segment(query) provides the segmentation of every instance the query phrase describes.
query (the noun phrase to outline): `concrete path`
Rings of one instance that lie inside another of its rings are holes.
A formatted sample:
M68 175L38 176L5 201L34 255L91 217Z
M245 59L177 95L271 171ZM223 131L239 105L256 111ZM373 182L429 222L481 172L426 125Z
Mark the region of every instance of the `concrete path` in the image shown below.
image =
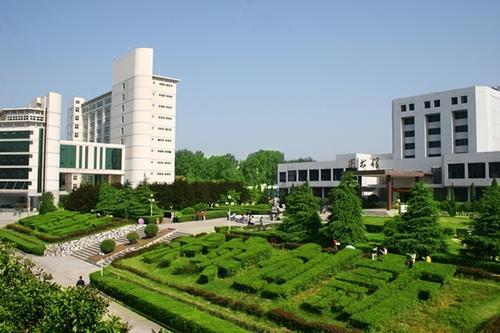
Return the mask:
M227 218L217 218L204 221L196 221L177 223L165 223L159 224L160 228L173 228L185 233L188 233L193 235L205 232L207 233L214 232L214 226L246 226L246 223L241 223L233 221L228 221ZM254 221L257 225L260 217L256 215L254 218ZM264 220L264 225L270 223L269 219L266 220L268 221Z

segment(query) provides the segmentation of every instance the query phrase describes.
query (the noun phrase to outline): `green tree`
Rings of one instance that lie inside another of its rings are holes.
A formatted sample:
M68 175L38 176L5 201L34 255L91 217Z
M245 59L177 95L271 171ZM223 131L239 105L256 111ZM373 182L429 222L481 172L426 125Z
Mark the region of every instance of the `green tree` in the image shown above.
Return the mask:
M241 162L241 170L246 183L250 185L270 184L271 185L276 183L277 165L284 161L284 154L278 151L260 150L259 151L249 154L245 160Z
M467 236L464 240L466 247L463 254L482 259L493 260L500 255L500 188L497 184L495 178L490 186L484 193L479 203L479 214L472 222L471 234Z
M208 162L204 155L204 153L200 151L193 152L186 149L176 151L175 162L175 171L177 176L183 176L189 181L205 180L209 178L210 172L207 170L208 166Z
M284 161L286 162L284 163L293 163L310 162L315 162L315 160L311 157L300 157L298 158Z
M415 253L421 256L426 256L446 249L443 231L438 223L439 213L437 205L433 198L432 191L421 182L417 182L411 191L407 211L393 220L393 222L386 225L385 232L387 238L386 243L389 248L400 253Z
M342 244L353 244L366 241L365 228L362 219L362 211L361 200L358 194L358 184L354 175L349 172L345 172L342 176L339 186L334 189L330 192L330 204L332 208L332 212L327 225L322 228L322 234L330 240L334 239L339 241Z
M286 215L283 221L279 226L279 230L283 232L282 237L291 241L301 242L314 240L318 233L318 231L321 226L321 220L318 211L318 204L308 184L307 183L296 187L292 187L286 201Z
M449 216L453 217L456 216L457 209L457 205L455 196L455 192L453 187L451 187L450 195L449 197L447 209Z
M68 196L64 204L64 208L68 210L78 211L84 213L90 212L95 209L99 199L100 190L100 186L91 184L84 183L79 187L71 192Z
M211 156L208 160L208 170L211 172L209 180L224 181L241 181L243 178L241 172L239 168L239 163L236 159L232 154L227 154L219 156Z
M96 210L109 215L113 215L117 217L124 217L127 209L127 203L123 194L125 192L125 188L121 189L114 187L107 183L103 183L100 187L98 202L96 206Z
M0 265L1 269L0 280L0 332L82 332L115 333L128 331L128 326L121 323L116 316L108 317L106 301L97 295L97 291L91 288L61 288L47 280L47 276L39 273L33 274L33 264L29 261L16 256L10 247L0 244Z
M42 194L40 208L38 213L42 215L45 214L49 212L55 211L58 209L57 208L54 204L54 197L52 193L50 192L46 192Z

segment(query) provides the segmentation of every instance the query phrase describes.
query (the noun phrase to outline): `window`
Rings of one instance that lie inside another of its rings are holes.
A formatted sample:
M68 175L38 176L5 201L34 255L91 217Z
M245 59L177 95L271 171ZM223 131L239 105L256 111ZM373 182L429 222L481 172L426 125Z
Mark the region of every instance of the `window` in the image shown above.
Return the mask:
M319 181L319 170L317 169L313 169L309 170L309 181Z
M336 168L338 169L333 169L333 180L335 181L339 181L341 179L343 171L343 169L340 169Z
M432 169L431 167L432 177L432 184L441 184L442 182L442 168L440 167L433 167Z
M0 146L0 152L29 152L31 141L6 141L8 142L3 142Z
M121 134L124 134L124 130L122 126L121 130Z
M80 101L78 100L75 101L76 104L80 104Z
M77 178L77 175L73 175L72 179L73 177L73 180L77 180L78 176Z
M282 182L286 182L286 172L279 172L279 182L284 183Z
M124 123L124 117L122 115L121 119L121 123Z
M331 169L321 169L321 180L324 181L331 181Z
M405 143L404 147L406 150L411 149L415 149L415 143Z
M468 125L458 125L460 126L455 126L455 132L457 133L464 132L468 132Z
M125 101L125 94L122 94L122 101Z
M122 89L124 90L126 86L125 83L122 83Z
M442 155L439 153L431 153L433 154L428 154L428 157L438 157Z
M123 105L121 105L121 111L124 112L125 110L125 106Z
M122 144L124 144L124 140L122 137L120 140L120 144L124 145Z
M454 105L458 104L458 97L452 97L451 100L451 104Z
M440 128L429 128L428 131L428 135L439 135L441 133Z
M74 137L77 138L79 137L79 133L74 133Z
M434 103L434 107L440 107L440 100L434 100L433 103Z
M407 109L405 104L401 104L403 105L400 105L401 112L406 112Z
M415 131L411 130L412 131L405 131L404 133L404 137L414 137L415 135Z
M414 111L414 104L412 103L410 104L409 105L409 109L410 111Z
M77 129L79 129L79 124L75 124L74 128Z
M424 104L424 108L427 109L431 107L431 102L429 101L425 101Z
M431 148L437 148L441 147L441 141L429 141L428 143L428 147Z
M439 122L440 120L440 114L429 114L431 115L427 115L427 121L430 122Z
M288 181L291 182L296 182L297 180L297 171L295 170L289 170L288 173Z
M485 178L486 174L485 167L485 163L468 163L468 178Z
M464 179L465 177L465 167L463 163L458 163L460 164L448 164L448 178L451 179Z
M79 121L79 116L75 116L75 121Z
M468 144L468 139L466 138L464 139L456 139L455 141L455 145L458 146L467 146Z
M11 165L29 165L29 158L32 156L27 154L23 155L17 155L11 154L13 155L0 155L0 165L4 166Z
M405 155L404 158L415 158L415 155Z
M468 102L468 100L467 96L461 96L460 99L461 99L461 103L463 104Z
M79 112L80 110L80 108L79 107L75 107L75 112Z
M403 118L403 124L406 125L413 125L414 123L414 117L406 117L408 118Z
M298 173L298 180L301 181L307 181L307 170L299 170Z
M460 111L455 111L454 114L455 119L465 119L469 118L467 116L467 110L458 110Z
M500 178L500 162L490 162L489 165L489 178Z

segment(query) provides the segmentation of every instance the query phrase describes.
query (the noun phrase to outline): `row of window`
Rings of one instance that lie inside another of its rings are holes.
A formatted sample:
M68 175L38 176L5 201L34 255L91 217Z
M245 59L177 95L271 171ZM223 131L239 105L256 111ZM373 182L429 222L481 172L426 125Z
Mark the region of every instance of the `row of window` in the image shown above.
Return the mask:
M172 142L172 141L171 139L159 138L158 137L157 141L162 142ZM154 138L151 139L154 140Z
M291 182L302 181L300 182L309 181L319 181L321 178L321 181L338 181L341 177L344 169L310 169L308 170L289 170L287 174L287 172L279 172L279 181L282 182Z
M160 82L159 85L162 86L173 87L173 85L172 84ZM154 80L153 83L155 83Z
M468 178L486 178L486 172L485 163L467 163L467 170ZM465 163L454 163L452 164L448 164L448 179L465 179ZM500 162L489 162L489 178L500 178Z
M172 152L173 151L160 149L156 151L159 153L166 153L171 154ZM153 148L151 151L152 152L154 152Z
M407 104L401 104L400 107L401 112L406 112L407 110L412 111L416 110L415 109L415 105L414 103L411 103ZM468 98L465 94L464 96L460 96L460 100L461 104L465 104L468 102ZM440 107L441 104L439 99L437 99L432 101L432 103L435 108ZM431 108L431 102L429 99L428 101L424 101L424 108L427 109ZM458 97L451 97L451 104L453 105L457 105L458 103Z
M33 131L0 131L0 139L14 139L29 138L32 133L33 135Z
M29 177L29 172L33 169L29 168L0 168L0 179L28 179Z
M170 95L162 94L157 94L161 97L171 98L174 96Z
M0 155L0 165L3 166L18 166L29 165L29 160L32 156L31 154L21 155L12 155L8 154L10 155Z
M44 117L42 116L24 115L7 115L6 120L7 121L29 121L27 120L34 121L44 121Z
M173 129L169 128L158 127L157 129L161 131L173 131L171 130ZM154 127L151 128L154 129Z
M156 118L160 119L171 120L173 119L171 117L163 116L159 116Z
M172 109L172 106L164 105L158 105L159 108L163 108ZM152 106L154 107L154 103Z
M21 181L1 182L0 180L0 190L27 190L31 183L30 181Z

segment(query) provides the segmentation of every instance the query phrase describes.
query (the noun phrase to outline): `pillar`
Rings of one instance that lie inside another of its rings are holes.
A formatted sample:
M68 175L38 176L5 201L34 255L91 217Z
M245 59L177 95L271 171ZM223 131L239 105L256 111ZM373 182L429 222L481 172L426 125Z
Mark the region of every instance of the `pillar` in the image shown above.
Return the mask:
M386 186L387 204L386 209L389 210L391 209L392 205L392 200L393 188L392 177L389 175L387 175L386 178Z

